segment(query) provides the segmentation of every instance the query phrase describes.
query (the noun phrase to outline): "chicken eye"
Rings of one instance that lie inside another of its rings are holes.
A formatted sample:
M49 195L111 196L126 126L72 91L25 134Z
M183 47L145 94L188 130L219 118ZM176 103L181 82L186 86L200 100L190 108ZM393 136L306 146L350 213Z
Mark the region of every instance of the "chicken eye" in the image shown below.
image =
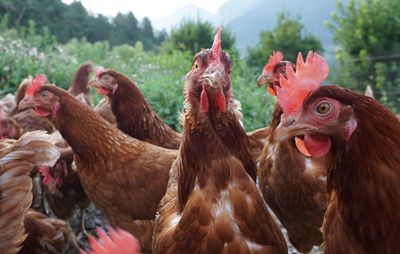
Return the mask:
M325 115L329 113L331 108L331 106L329 102L327 101L323 101L319 103L318 103L316 107L315 108L315 112L319 115Z
M280 72L282 75L286 75L286 69L284 68L283 67L280 71Z
M41 97L46 98L48 95L49 94L45 91L41 91L40 94Z
M200 69L200 64L196 61L193 65L194 70L196 70Z

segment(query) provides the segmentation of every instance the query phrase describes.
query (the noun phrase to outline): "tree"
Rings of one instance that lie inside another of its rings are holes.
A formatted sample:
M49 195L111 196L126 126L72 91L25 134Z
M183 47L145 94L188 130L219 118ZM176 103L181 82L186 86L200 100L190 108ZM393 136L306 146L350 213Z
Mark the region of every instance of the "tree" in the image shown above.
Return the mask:
M158 45L160 45L167 39L168 35L167 31L164 29L160 30L162 31L156 31L154 37L155 35L155 43Z
M155 38L153 28L149 19L145 17L140 25L132 12L125 14L120 13L114 18L110 20L106 17L102 15L95 16L88 13L80 1L74 1L68 5L59 0L0 0L0 19L4 21L8 28L16 28L19 32L27 30L31 21L34 21L35 26L38 33L45 36L44 31L55 36L58 42L64 43L74 38L80 39L85 38L90 42L102 41L107 40L114 46L127 43L133 46L140 40L143 44L146 50L154 49L154 45L158 45L166 38L163 32L160 37Z
M142 31L141 41L143 42L143 46L145 50L152 50L154 47L155 42L155 38L152 25L148 17L144 17L141 23L140 27Z
M128 12L130 13L124 14L118 13L116 17L112 20L113 29L111 33L111 37L110 39L111 45L120 45L126 43L130 45L134 46L136 42L140 39L141 32L138 26L138 22L136 18L132 12Z
M62 13L61 20L68 21L68 25L64 25L62 29L58 29L58 31L53 31L58 35L57 37L60 42L64 43L74 37L77 38L84 38L87 32L86 30L87 26L88 14L81 2L72 2L67 9Z
M368 84L372 87L377 98L399 112L400 108L400 25L400 5L398 0L351 0L347 5L337 2L337 13L333 15L333 21L327 25L333 32L335 41L339 46L336 52L336 57L341 66L336 76L336 82L340 82L340 84L359 91L363 91Z
M104 41L109 39L111 34L112 26L106 17L100 14L97 17L89 16L86 29L86 37L89 42Z
M306 54L311 50L321 53L323 53L323 49L320 40L315 36L303 33L304 26L300 21L299 17L292 19L287 13L283 12L278 14L276 27L271 31L264 31L260 32L260 40L256 46L248 48L247 64L257 68L262 68L267 62L271 53L274 51L279 50L284 53L284 58L293 62L296 60L298 52Z
M175 49L183 51L188 51L194 54L198 52L203 48L209 48L211 47L216 29L210 22L206 21L196 20L198 21L188 20L183 20L178 28L172 29L170 36L165 42L164 47L170 50ZM221 35L223 49L231 53L238 52L234 48L235 40L234 36L225 28Z

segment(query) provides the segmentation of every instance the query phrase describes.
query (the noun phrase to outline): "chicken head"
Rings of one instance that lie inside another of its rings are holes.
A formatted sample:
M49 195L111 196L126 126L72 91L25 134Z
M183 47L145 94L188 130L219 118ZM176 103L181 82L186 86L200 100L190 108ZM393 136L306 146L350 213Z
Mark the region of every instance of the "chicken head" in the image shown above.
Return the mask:
M212 110L213 111L226 112L228 102L231 96L231 74L232 62L228 54L221 49L221 36L222 28L218 28L215 36L213 45L211 49L202 49L194 58L191 69L186 76L186 83L185 87L186 91L186 101L196 108L198 105L202 113L207 113Z
M354 112L351 106L343 104L339 101L333 98L313 95L313 96L306 99L302 112L297 115L288 116L283 118L282 124L278 128L277 136L283 139L285 135L280 133L281 129L286 129L285 132L291 137L295 136L295 143L300 152L307 156L320 157L325 156L331 149L332 143L348 141L357 127L357 121L355 117Z
M103 70L99 72L98 71L95 78L89 81L89 86L91 87L95 87L98 93L102 95L113 96L116 91L118 87L118 81L113 76L108 73L110 70Z
M296 67L291 62L283 60L283 54L279 51L275 52L273 52L273 53L270 57L268 63L264 66L262 74L258 77L257 82L257 86L267 85L267 89L269 93L273 96L276 96L276 87L279 87L280 85L279 81L280 75L286 77L286 66L289 65L295 70Z
M41 117L48 117L52 116L56 114L59 108L59 97L55 95L44 87L47 82L47 78L43 75L39 75L34 78L29 86L26 91L25 96L20 102L17 109L22 110L28 108L32 108L37 115Z
M329 91L332 90L332 86L320 88L321 84L328 75L328 66L325 60L321 56L310 52L305 63L300 53L297 63L298 69L296 72L290 67L287 68L287 78L280 77L281 87L277 87L277 97L282 106L284 113L281 124L278 128L275 136L282 140L295 136L295 143L300 152L307 156L320 157L327 155L332 146L332 141L348 141L357 127L357 123L353 108L337 99L341 97L337 97L330 95ZM340 88L335 88L335 90L345 90Z

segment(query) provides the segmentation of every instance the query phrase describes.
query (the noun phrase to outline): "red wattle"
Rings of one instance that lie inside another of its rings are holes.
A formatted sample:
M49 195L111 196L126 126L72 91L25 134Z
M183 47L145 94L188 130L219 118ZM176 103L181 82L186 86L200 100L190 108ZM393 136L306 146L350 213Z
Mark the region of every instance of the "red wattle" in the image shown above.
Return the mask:
M200 108L204 113L208 112L209 106L208 97L206 92L205 89L204 85L203 84L203 89L201 93L200 100Z
M43 108L38 107L34 107L34 109L33 109L35 114L41 117L46 117L50 115L51 113L50 111Z
M226 101L225 96L223 92L222 88L219 88L216 95L216 104L220 112L222 112L222 113L226 112Z
M109 93L109 91L103 88L99 87L97 88L96 89L96 90L99 94L104 95L108 95Z
M306 134L304 137L304 143L306 148L312 156L317 158L320 157L325 156L330 151L331 147L331 140L329 137L320 135Z

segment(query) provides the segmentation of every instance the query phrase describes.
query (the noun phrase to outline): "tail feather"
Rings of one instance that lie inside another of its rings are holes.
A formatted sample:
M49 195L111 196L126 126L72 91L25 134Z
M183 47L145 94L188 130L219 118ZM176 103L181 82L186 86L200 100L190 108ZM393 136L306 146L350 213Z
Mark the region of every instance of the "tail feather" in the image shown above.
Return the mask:
M43 165L49 166L53 166L58 159L60 155L60 153L58 149L52 142L49 135L44 132L46 131L34 131L26 133L16 142L11 146L4 148L0 150L0 165L11 162L19 160L26 160L32 163L36 166Z
M59 152L55 146L48 141L50 136L42 131L35 131L24 134L17 142L4 141L0 141L0 228L0 253L8 253L12 254L18 252L22 243L27 238L23 222L28 209L32 202L32 181L28 174L36 165L47 165L52 166L58 160Z

